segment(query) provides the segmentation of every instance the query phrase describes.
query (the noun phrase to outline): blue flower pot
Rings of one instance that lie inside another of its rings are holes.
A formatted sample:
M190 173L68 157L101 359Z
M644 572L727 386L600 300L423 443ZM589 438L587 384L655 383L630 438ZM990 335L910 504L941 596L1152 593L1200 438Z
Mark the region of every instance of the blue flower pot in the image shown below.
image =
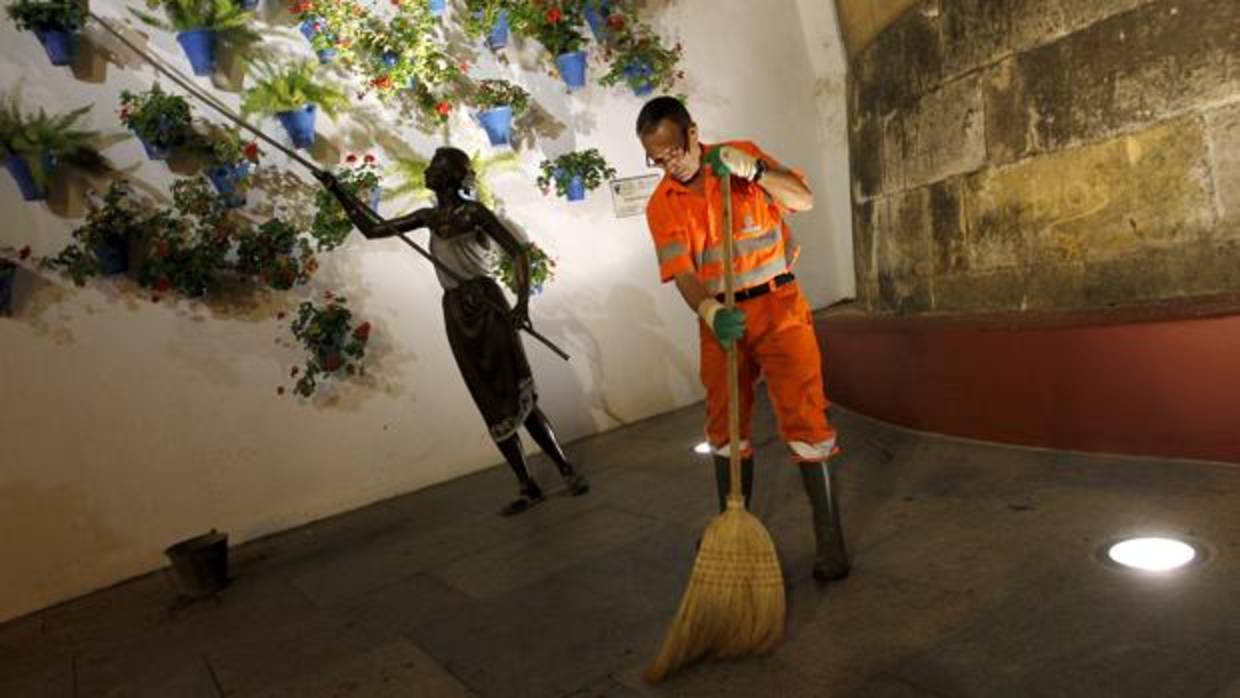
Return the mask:
M333 48L317 50L316 54L321 65L328 63L337 55L337 50Z
M501 10L496 21L492 26L486 38L486 42L489 48L493 50L498 50L503 48L508 44L509 34L509 26L507 10Z
M569 201L579 201L585 199L585 188L583 178L579 175L573 175L567 184L566 199Z
M646 61L638 60L629 63L623 70L626 80L636 96L645 96L651 94L654 89L654 85L650 78L653 73L653 69Z
M97 243L92 246L92 250L100 265L102 275L110 276L126 272L129 267L129 250L130 246L128 238L120 238Z
M491 145L497 146L510 143L510 139L513 114L510 106L501 106L478 113L478 121L486 132Z
M383 66L390 69L395 67L398 61L398 55L392 52L385 52L380 56L380 61Z
M238 184L248 177L250 172L250 165L247 161L231 165L219 166L209 169L207 176L224 199L227 208L237 208L244 205L247 199L246 193L237 191Z
M25 201L34 201L46 199L46 189L42 187L35 181L28 160L23 156L15 153L10 155L5 159L4 164L16 182ZM50 170L52 163L51 158L45 155L43 159L45 171Z
M595 1L590 1L585 4L584 12L586 20L596 40L601 41L605 40L607 33L606 19L611 13L610 3L605 0L601 2Z
M11 315L12 302L12 293L13 281L16 275L16 267L0 267L0 315L5 316Z
M178 33L177 40L188 57L194 74L200 76L210 75L215 71L216 59L217 33L214 29L199 29Z
M428 7L431 15L435 17L439 17L443 15L445 8L445 0L430 0Z
M315 24L323 21L317 18L302 20L299 26L299 29L302 34L307 40L312 40L321 30L315 29Z
M586 55L584 51L575 51L557 56L555 61L560 74L570 91L581 88L585 85Z
M299 110L286 112L281 112L276 115L286 130L295 147L303 149L311 147L315 141L315 131L316 105L310 104Z
M71 63L74 51L74 43L73 34L67 29L52 29L50 30L34 30L35 35L42 44L53 66L63 66Z
M149 159L158 161L167 159L171 152L171 147L148 141L140 137L139 138Z
M253 11L257 9L260 0L240 0L239 5L243 10L249 11Z

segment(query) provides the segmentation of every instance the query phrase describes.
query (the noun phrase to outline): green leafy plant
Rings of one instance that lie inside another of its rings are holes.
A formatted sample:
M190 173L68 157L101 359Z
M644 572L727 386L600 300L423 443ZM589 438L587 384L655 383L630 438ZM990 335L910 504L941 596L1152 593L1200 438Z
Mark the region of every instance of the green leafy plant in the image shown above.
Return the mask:
M195 148L209 166L228 166L246 162L257 164L264 153L255 141L243 138L239 129L223 127L212 123L203 131L197 134L195 140Z
M529 93L521 87L511 82L501 79L485 79L478 82L471 100L475 107L481 110L491 109L502 106L511 106L514 115L521 113L528 107Z
M543 251L537 244L530 242L523 246L529 260L530 284L531 293L537 293L541 292L545 284L554 279L556 262ZM499 278L501 282L515 294L519 294L514 257L502 252L498 257L494 272Z
M46 187L50 173L47 166L49 162L55 167L67 167L95 173L106 170L110 165L94 146L99 133L78 128L77 123L91 110L89 106L50 116L41 108L33 114L23 112L15 92L4 97L0 107L0 160L16 154L27 160L34 181L41 187Z
M75 30L83 26L88 16L85 4L76 0L14 0L6 5L6 12L19 31Z
M334 249L343 243L354 227L338 200L329 192L321 188L316 193L316 212L310 233L317 240L317 250L324 251ZM336 169L334 173L344 188L352 194L365 201L379 190L380 184L377 161L374 156L368 154L360 158L353 153L346 157L346 165Z
M137 270L139 282L160 292L174 290L188 298L207 295L219 288L226 273L230 271L228 257L234 241L245 225L243 220L234 217L215 193L208 189L204 179L179 179L172 185L173 207L153 213L149 222L148 253Z
M121 105L119 116L122 124L131 130L140 138L150 144L163 148L184 145L195 140L190 103L183 97L163 92L157 84L152 89L141 93L134 93L126 90L121 93Z
M610 63L610 70L598 80L601 85L608 86L625 83L635 91L659 89L669 91L684 74L678 67L684 50L679 42L668 49L655 33L646 26L621 23L626 29L616 33L614 41L609 44L605 57Z
M316 51L332 50L345 62L351 61L371 15L367 5L357 0L301 0L290 5L289 11L297 16L302 23L302 30Z
M510 24L514 32L520 35L534 38L540 42L553 57L580 50L587 41L581 27L584 17L584 7L580 0L548 0L542 1L530 0L519 4L510 10Z
M553 183L558 195L563 196L567 194L568 184L574 176L580 176L588 192L600 186L604 178L614 177L616 173L615 169L609 166L597 149L591 148L583 151L573 151L559 156L553 160L543 160L540 164L541 175L537 179L538 185L544 194L548 194Z
M310 301L302 302L291 325L292 334L309 353L303 369L294 366L289 377L301 375L293 390L303 397L312 397L322 379L343 374L349 376L366 372L362 363L370 336L371 327L369 322L356 323L345 298L336 296L329 292L323 305Z
M101 246L128 249L130 245L140 244L148 238L158 222L157 208L150 199L137 195L126 180L112 182L102 199L94 195L88 201L89 208L85 223L70 233L74 241L54 257L43 260L42 265L47 268L60 269L67 273L78 287L84 285L86 279L100 273L103 267L96 253Z
M238 235L237 258L237 271L256 278L269 287L279 290L287 290L296 285L306 283L317 269L318 264L311 251L309 244L297 228L290 223L278 218L271 218L255 228L246 229Z
M476 39L487 35L500 17L501 12L507 11L510 16L523 5L522 0L464 0L464 6L465 12L458 16L459 23L468 36Z
M204 29L216 30L222 38L229 39L257 40L262 38L248 26L253 17L253 13L244 9L234 0L146 0L145 4L149 12L131 8L131 12L142 21L151 26L170 31L183 32ZM152 11L162 11L164 19L155 16Z
M267 67L262 71L262 76L256 84L246 91L241 106L243 115L258 114L268 116L300 109L310 104L316 105L333 120L349 103L344 93L337 88L319 81L316 76L316 66L308 61L282 69Z

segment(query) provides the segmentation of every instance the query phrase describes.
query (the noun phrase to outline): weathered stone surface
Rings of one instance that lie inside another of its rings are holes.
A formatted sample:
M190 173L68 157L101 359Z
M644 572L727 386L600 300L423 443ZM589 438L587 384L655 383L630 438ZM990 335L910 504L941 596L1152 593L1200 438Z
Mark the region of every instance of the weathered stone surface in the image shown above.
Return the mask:
M1216 194L1222 217L1227 223L1240 223L1240 103L1229 107L1213 111L1206 115L1210 144L1210 154Z
M1020 267L940 276L933 278L934 309L940 311L1001 311L1022 309L1024 298L1025 272Z
M973 258L979 268L1019 263L1022 246L1033 271L1044 266L1108 258L1149 248L1174 244L1192 233L1208 230L1216 218L1204 154L1204 134L1201 119L1187 118L1099 144L1027 160L1010 167L988 171L974 178L966 204L969 216Z
M1049 42L1078 31L1096 22L1151 2L1153 0L1091 0L1084 2L1077 0L1007 0L1011 14L1011 49L1018 52Z
M877 217L876 240L876 267L880 297L884 306L904 313L928 309L930 305L930 293L928 280L934 264L930 232L929 190L924 188L898 194L890 198L887 217L881 214Z
M1060 149L1159 121L1193 108L1216 103L1236 96L1240 62L1235 46L1240 30L1240 4L1227 0L1191 0L1187 2L1154 2L1104 20L1066 38L1014 56L1012 65L993 73L987 88L988 130L988 140L998 163Z
M856 203L853 208L854 267L859 287L866 281L873 280L875 272L874 255L875 249L874 244L877 222L876 218L878 209L886 207L886 199L878 199Z
M942 27L944 71L947 76L957 76L992 62L1010 52L1012 32L1011 0L941 0L941 11L940 20Z
M928 187L927 204L927 214L931 231L931 242L933 249L933 270L935 274L957 273L967 268L967 258L968 243L966 237L963 203L961 188L962 179L954 178L936 183Z
M983 166L986 161L986 147L983 93L980 88L980 77L973 76L949 83L928 95L900 121L900 161L884 163L893 170L901 166L904 170L904 188L912 188L940 180L953 175L971 172Z

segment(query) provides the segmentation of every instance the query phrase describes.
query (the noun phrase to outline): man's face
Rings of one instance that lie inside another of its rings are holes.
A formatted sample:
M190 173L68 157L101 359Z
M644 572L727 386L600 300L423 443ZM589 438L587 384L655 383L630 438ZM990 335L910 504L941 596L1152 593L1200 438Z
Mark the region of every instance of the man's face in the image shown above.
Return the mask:
M649 166L659 168L678 181L686 183L694 179L701 167L701 149L698 140L698 131L695 124L691 124L687 130L682 132L674 122L665 118L652 130L640 137Z

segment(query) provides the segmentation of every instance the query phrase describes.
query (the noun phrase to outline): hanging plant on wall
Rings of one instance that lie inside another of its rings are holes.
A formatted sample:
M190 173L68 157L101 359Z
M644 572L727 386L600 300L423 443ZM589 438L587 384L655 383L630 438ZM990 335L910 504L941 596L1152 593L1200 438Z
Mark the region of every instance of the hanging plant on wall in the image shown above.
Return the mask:
M295 226L279 218L271 218L255 228L246 226L237 236L237 271L250 277L275 290L288 290L297 285L307 283L318 268L318 263L312 252L308 241Z
M0 158L17 183L25 201L39 200L46 197L52 171L57 168L69 168L95 174L108 170L109 163L93 145L99 135L95 132L77 129L77 122L91 110L89 106L68 112L49 116L41 107L36 114L23 113L16 92L4 97L0 110Z
M257 165L263 153L255 141L248 141L242 137L239 129L212 124L196 137L195 147L204 160L206 175L223 199L227 207L234 208L242 206L246 203L251 167Z
M320 188L315 194L316 212L310 233L317 242L317 250L328 251L341 245L353 228L353 224L336 198L324 188ZM345 157L345 164L333 172L345 189L363 201L367 201L372 210L377 211L382 195L376 157L369 154L359 158L355 153Z
M119 116L121 123L139 138L149 158L153 160L165 160L174 148L191 143L195 138L190 104L184 97L163 92L157 83L150 91L135 93L126 90L121 93Z
M167 224L160 217L159 210L150 199L136 195L126 180L112 182L101 201L97 196L89 198L89 210L84 224L71 232L74 241L54 257L46 259L42 263L46 268L59 269L68 274L76 285L83 286L87 278L98 275L108 276L123 273L129 269L131 250L151 237L158 226Z
M584 200L585 192L595 190L605 180L615 176L616 171L609 166L597 149L591 148L583 151L574 151L559 156L553 160L543 160L540 164L541 174L536 182L545 195L549 193L553 184L557 194L566 198L570 201Z
M464 14L459 16L459 22L468 36L475 39L484 38L489 48L496 50L504 48L508 43L510 27L509 20L514 8L521 4L519 0L464 0Z
M319 108L333 120L348 104L348 99L340 90L317 79L315 67L312 63L305 62L282 69L266 67L263 74L254 86L247 90L241 105L242 114L247 116L255 114L278 117L296 148L309 148L314 144L316 115Z
M511 130L513 119L527 108L530 95L521 87L506 80L498 79L485 79L479 81L471 98L473 105L478 109L477 120L487 134L490 144L495 146L509 144L511 140Z
M554 278L556 262L551 258L535 243L529 242L523 246L529 260L530 270L530 294L534 295L542 292L546 283L550 282ZM511 255L501 252L494 270L495 274L506 287L514 294L519 294L519 288L517 280L514 259Z
M297 16L301 33L310 43L322 64L338 57L347 62L352 61L357 43L364 30L364 25L368 12L366 6L356 0L304 0L291 4L290 11Z
M72 62L75 46L75 33L84 26L88 16L85 5L77 0L14 0L6 5L6 12L18 30L33 32L43 46L53 66L67 65Z
M210 75L215 71L217 46L223 43L239 46L260 40L260 36L248 26L254 15L233 0L145 0L146 7L152 11L162 11L163 20L149 12L131 9L131 13L150 26L177 33L177 40L190 62L195 75Z
M560 76L571 91L585 86L586 56L583 48L587 40L582 32L583 8L579 0L571 1L525 2L512 9L510 21L517 33L538 40L550 53Z
M294 367L290 372L290 377L299 378L293 390L302 397L311 397L325 378L365 374L363 361L371 330L370 322L356 323L345 298L335 296L328 291L325 303L320 305L312 301L302 302L291 325L292 333L309 355L303 367ZM283 395L284 389L281 385L277 392Z
M646 26L622 23L613 42L608 45L606 56L611 68L598 82L606 87L622 83L627 84L636 96L647 96L657 89L667 93L684 74L678 67L683 51L681 44L677 43L670 48L665 47L658 36Z

